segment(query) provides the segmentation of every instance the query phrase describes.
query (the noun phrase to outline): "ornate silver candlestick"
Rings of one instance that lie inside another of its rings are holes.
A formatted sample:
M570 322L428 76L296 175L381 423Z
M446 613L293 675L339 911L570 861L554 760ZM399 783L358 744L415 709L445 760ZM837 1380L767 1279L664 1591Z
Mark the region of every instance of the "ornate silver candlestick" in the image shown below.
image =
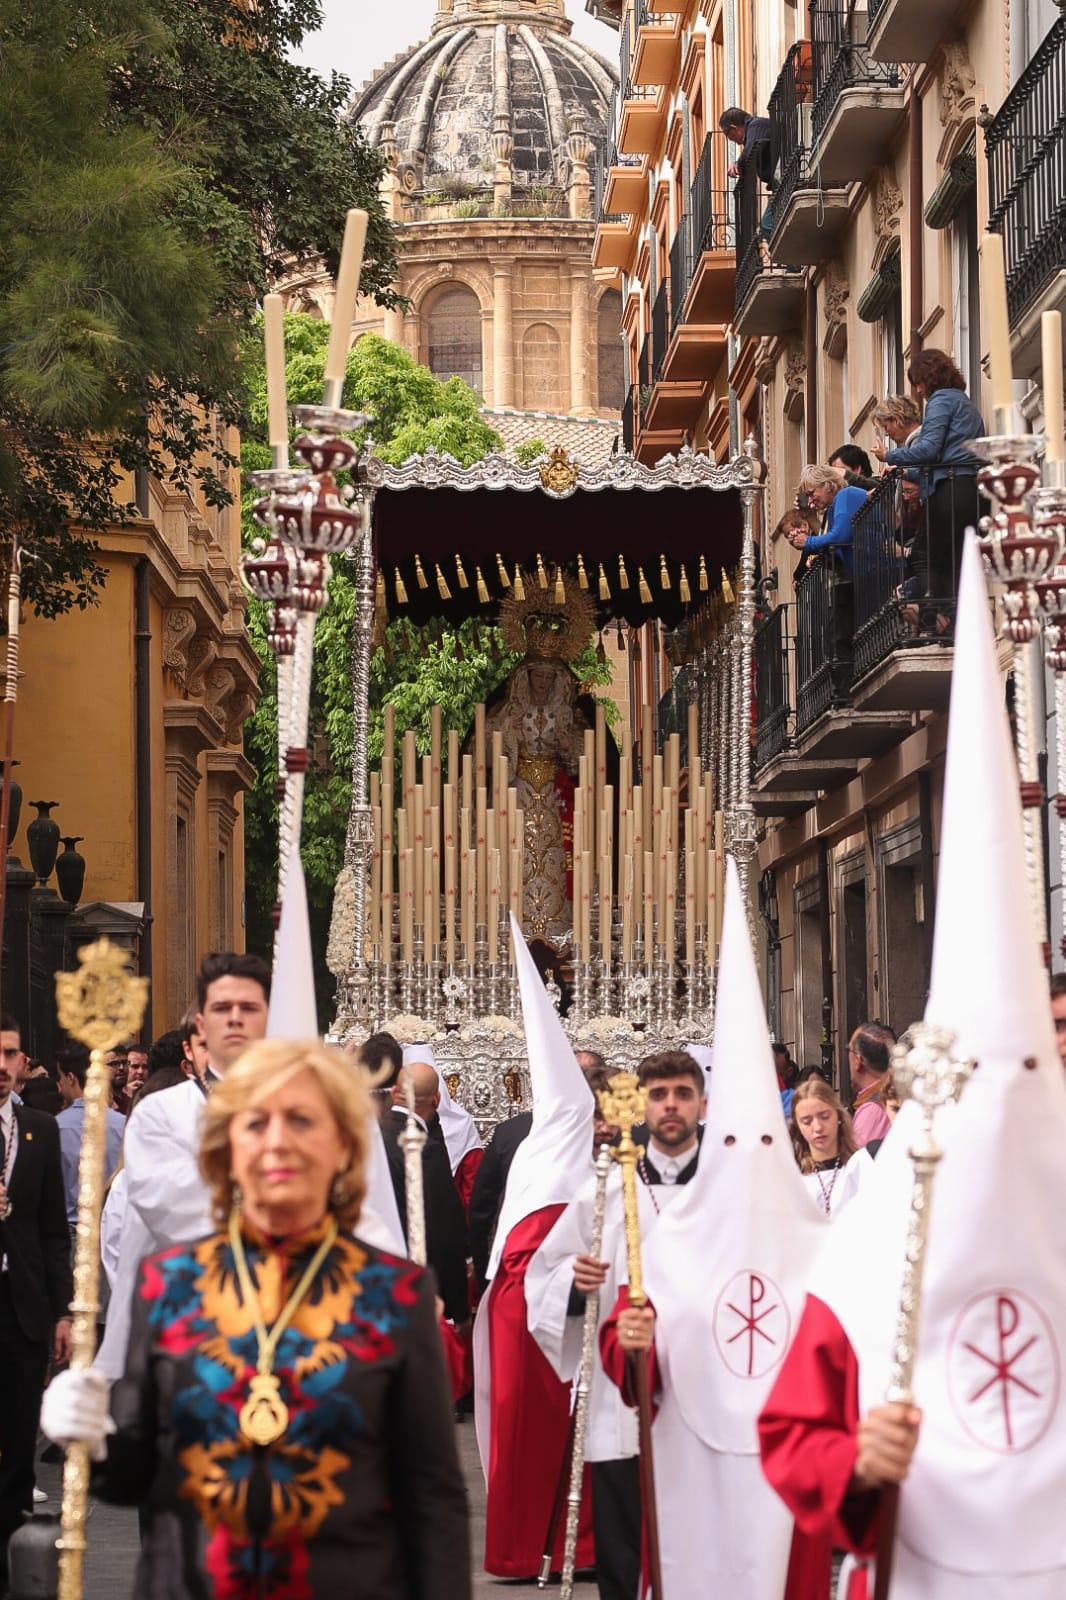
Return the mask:
M1032 645L1039 631L1040 603L1035 585L1058 563L1063 549L1062 527L1057 523L1036 527L1030 509L1030 497L1041 476L1035 461L1041 441L1031 436L993 436L971 441L969 447L987 463L977 474L980 489L993 501L993 513L982 520L981 548L992 576L1004 586L1004 632L1011 642L1014 660L1016 750L1019 770L1027 872L1038 937L1048 954L1041 811L1045 799L1037 762L1038 732L1036 720L1036 662Z

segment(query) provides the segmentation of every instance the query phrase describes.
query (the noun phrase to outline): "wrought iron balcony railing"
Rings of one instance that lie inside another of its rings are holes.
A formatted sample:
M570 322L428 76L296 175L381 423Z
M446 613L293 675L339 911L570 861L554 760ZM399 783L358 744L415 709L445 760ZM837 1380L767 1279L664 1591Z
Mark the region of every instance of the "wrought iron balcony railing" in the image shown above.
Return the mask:
M639 22L638 11L632 8L620 25L620 84L622 101L653 100L658 92L654 87L637 85L633 82L632 69L636 45L636 32Z
M823 183L812 162L816 46L814 40L800 40L790 48L769 101L768 114L771 126L771 161L773 181L768 231L772 231L774 221L784 216L797 190L804 188L840 189L841 185ZM832 64L825 51L817 51L825 84L828 80Z
M767 198L753 161L748 160L734 189L736 261L735 304L738 310L745 302L763 266L763 217Z
M670 306L669 308L670 292L668 280L664 279L660 284L653 305L651 323L651 383L659 383L671 336Z
M651 374L652 340L650 333L644 338L639 357L637 378L639 427L643 429L647 410L650 402L653 379Z
M1008 303L1012 319L1016 319L1056 273L1066 268L1066 17L1060 17L1053 25L984 134L989 170L990 230L1003 233L1006 260Z
M704 252L733 249L736 237L733 210L728 192L714 189L713 147L712 136L707 135L690 189L689 210L692 221L692 241L693 267Z
M824 552L805 572L796 589L797 624L796 647L796 735L801 734L822 714L834 707L848 704L852 673L852 583Z
M693 269L691 241L691 219L686 215L680 219L669 253L671 296L670 330L672 334L683 319L682 314L685 300Z
M899 649L952 644L958 567L963 529L974 516L974 476L945 465L949 485L947 505L939 504L936 526L930 527L930 499L921 497L920 486L898 473L889 473L853 519L854 647L854 676L857 681ZM941 527L951 530L947 548L938 550Z
M632 454L634 441L634 414L636 390L636 385L631 385L628 390L623 404L621 417L623 449L628 453Z
M811 22L812 112L812 140L817 141L825 127L842 92L849 87L860 85L896 87L900 80L896 64L875 62L866 49L867 14L865 5L860 9L855 0L812 0L809 9Z
M788 647L787 606L780 606L770 612L756 630L754 641L754 659L756 694L756 738L755 767L759 769L790 746L789 724L791 712L788 681Z

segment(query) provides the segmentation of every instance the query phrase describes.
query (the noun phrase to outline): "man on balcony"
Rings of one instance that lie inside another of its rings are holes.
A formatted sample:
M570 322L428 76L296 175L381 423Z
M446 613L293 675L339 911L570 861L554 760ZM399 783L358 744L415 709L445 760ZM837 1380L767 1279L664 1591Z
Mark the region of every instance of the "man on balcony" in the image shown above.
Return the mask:
M759 174L766 181L769 172L762 170L768 161L771 126L768 118L756 116L738 107L732 107L725 110L719 118L719 127L729 141L741 146L741 152L736 161L728 166L728 175L736 179L741 176L748 161L754 158ZM759 145L766 146L764 160L760 160Z
M770 189L773 180L770 138L771 126L769 118L757 116L735 106L725 109L719 119L719 126L727 140L742 147L738 159L727 167L728 176L739 180L750 170L752 184L759 180ZM759 223L759 256L764 267L770 264L768 241L771 228L772 201L768 199Z

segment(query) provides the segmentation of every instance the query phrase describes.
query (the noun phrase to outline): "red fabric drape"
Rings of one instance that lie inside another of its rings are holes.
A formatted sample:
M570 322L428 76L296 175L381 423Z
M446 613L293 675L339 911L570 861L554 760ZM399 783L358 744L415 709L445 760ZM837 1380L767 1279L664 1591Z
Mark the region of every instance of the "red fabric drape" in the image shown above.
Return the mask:
M454 1325L442 1317L439 1324L453 1400L458 1401L471 1390L473 1379L473 1373L471 1339L469 1326L461 1334Z
M477 1148L466 1152L452 1176L464 1208L464 1213L468 1213L470 1198L474 1182L484 1154L483 1148Z
M868 1558L876 1554L879 1496L876 1492L848 1493L857 1455L858 1397L858 1368L855 1354L837 1318L821 1300L809 1295L797 1332L758 1422L764 1474L795 1516L797 1526L813 1536L826 1538L834 1545Z
M561 1204L545 1207L527 1217L510 1231L489 1294L491 1393L491 1438L487 1485L485 1567L491 1575L515 1579L531 1578L539 1569L570 1429L570 1385L560 1381L528 1331L524 1279L530 1259L564 1208ZM576 1566L591 1567L594 1563L587 1469ZM566 1514L561 1518L552 1564L557 1571L562 1564Z

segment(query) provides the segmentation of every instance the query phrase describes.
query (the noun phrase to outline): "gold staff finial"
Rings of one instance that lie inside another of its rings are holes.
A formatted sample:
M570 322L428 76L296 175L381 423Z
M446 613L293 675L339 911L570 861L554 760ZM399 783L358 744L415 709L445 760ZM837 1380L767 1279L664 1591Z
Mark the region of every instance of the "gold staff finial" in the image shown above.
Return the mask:
M598 1099L605 1122L619 1129L620 1138L612 1153L621 1166L629 1285L628 1295L630 1304L636 1307L644 1306L647 1298L643 1288L640 1251L639 1218L636 1184L636 1165L643 1148L632 1141L632 1128L644 1120L647 1095L633 1074L620 1071L610 1078L607 1089L599 1092Z
M147 1002L149 981L128 972L128 952L104 938L79 950L79 968L71 973L56 973L57 1016L66 1033L90 1048L91 1058L84 1091L83 1129L79 1167L78 1216L75 1256L70 1368L76 1371L87 1370L94 1358L100 1270L100 1220L105 1184L106 1115L109 1085L106 1051L138 1034ZM67 1448L63 1480L59 1590L60 1600L81 1600L90 1463L88 1445L74 1444Z
M70 973L56 973L57 1018L66 1032L93 1050L106 1051L127 1040L140 1029L148 997L148 978L136 978L128 971L129 953L104 937L79 951L79 969Z

